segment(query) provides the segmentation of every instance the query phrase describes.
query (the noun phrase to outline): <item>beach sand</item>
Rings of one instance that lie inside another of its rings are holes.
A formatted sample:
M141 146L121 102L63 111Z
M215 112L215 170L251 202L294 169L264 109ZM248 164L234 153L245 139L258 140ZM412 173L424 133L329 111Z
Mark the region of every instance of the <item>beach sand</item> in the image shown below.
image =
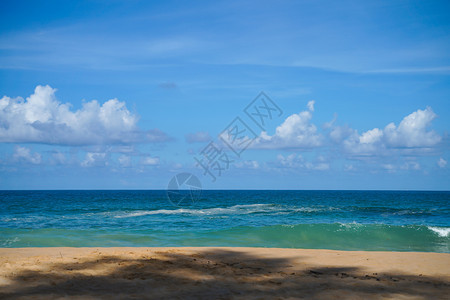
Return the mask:
M75 299L149 298L154 299L333 299L450 299L450 254L434 253L343 251L263 248L17 248L0 248L0 299L19 299L23 298L44 299L68 298Z

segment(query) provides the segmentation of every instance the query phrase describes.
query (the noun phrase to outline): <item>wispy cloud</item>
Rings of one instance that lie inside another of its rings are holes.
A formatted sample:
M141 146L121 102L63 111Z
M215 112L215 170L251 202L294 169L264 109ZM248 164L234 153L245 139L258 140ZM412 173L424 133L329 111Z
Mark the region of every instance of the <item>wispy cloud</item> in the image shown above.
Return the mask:
M381 73L379 74L385 73L389 74L390 73L394 74L397 73L412 73L410 74L419 73L450 73L450 66L444 66L440 67L433 67L413 68L397 68L387 69L371 70L363 72L365 73Z
M325 5L303 2L288 2L278 5L268 3L261 5L229 1L225 3L184 5L176 5L168 12L148 4L141 4L129 9L119 18L108 18L108 9L100 5L104 14L81 19L71 19L63 25L34 26L21 30L0 34L0 47L9 54L0 58L0 68L21 68L73 66L92 69L144 68L150 64L164 62L236 65L247 65L314 68L344 72L369 73L449 73L448 37L445 33L449 22L443 22L437 26L426 22L428 18L418 17L418 11L414 4L395 3L353 3L347 6L330 2ZM428 5L429 20L447 18L445 4Z

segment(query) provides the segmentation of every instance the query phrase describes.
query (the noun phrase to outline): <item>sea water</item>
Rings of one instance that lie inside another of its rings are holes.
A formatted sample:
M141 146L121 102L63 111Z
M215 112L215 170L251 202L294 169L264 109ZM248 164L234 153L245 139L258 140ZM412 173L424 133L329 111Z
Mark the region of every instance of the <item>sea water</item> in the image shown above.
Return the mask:
M0 247L47 247L60 246L83 247L144 246L231 246L296 248L350 250L414 251L450 252L450 192L414 191L319 191L215 190L203 191L200 197L189 205L175 206L170 202L164 190L146 191L0 191Z

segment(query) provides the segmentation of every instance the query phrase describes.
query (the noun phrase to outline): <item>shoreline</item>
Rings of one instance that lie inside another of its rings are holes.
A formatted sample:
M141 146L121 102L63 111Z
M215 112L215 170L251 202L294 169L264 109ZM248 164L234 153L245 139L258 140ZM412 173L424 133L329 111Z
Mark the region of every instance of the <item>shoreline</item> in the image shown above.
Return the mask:
M133 296L140 298L152 297L163 298L295 298L375 298L444 299L450 292L450 254L429 252L340 251L334 250L273 248L227 247L64 247L38 248L0 248L0 297L8 299L31 296L48 299L63 297L112 298L125 298Z
M382 253L415 253L446 254L450 255L450 252L429 251L389 250L351 250L327 248L304 248L282 247L278 247L250 246L163 246L159 247L149 246L31 246L29 247L0 247L0 256L3 249L4 250L14 250L21 249L19 250L32 249L36 250L41 249L113 249L161 249L165 250L172 249L199 249L197 250L206 249L266 249L285 250L308 251L320 251L343 252Z

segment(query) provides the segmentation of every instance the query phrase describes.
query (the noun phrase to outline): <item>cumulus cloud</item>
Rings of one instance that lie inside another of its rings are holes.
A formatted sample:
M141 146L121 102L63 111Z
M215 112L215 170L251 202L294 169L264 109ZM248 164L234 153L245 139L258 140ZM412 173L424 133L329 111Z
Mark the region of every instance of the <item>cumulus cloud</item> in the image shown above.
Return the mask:
M40 164L41 162L41 155L38 153L31 153L30 149L26 147L16 146L15 149L13 156L14 160L22 162L25 162L35 164Z
M385 151L385 146L382 142L382 132L377 128L367 131L360 135L358 133L356 130L351 130L352 133L346 138L340 142L347 153L366 155L381 154Z
M314 101L310 101L307 105L309 109L308 111L303 111L297 114L294 114L286 118L282 124L276 128L275 134L271 136L266 133L268 132L262 132L258 138L255 141L253 148L279 149L286 148L311 148L321 146L322 142L322 136L317 131L317 127L311 123L312 116L312 112L314 109Z
M336 126L336 114L331 122L325 123L322 127L325 134L321 134L311 121L314 108L314 100L307 103L308 110L292 115L285 119L283 123L277 127L274 135L270 136L266 132L262 132L254 143L253 148L302 150L314 148L329 149L333 151L335 155L341 156L346 159L365 158L369 161L374 162L382 169L388 172L394 172L402 170L423 170L421 164L414 159L418 154L435 153L431 151L440 145L442 137L431 128L432 122L437 116L430 107L419 109L404 117L398 124L390 123L384 127L370 129L360 133L355 129L348 126ZM325 160L317 159L314 163L306 161L302 156L294 153L286 156L278 155L276 166L280 168L318 170L327 170L331 167ZM343 165L344 171L354 171L355 167L350 164ZM446 167L447 161L442 158L436 163L442 168ZM393 163L388 157L399 156L406 158Z
M21 98L12 98L5 96L0 99L0 142L27 143L39 143L63 145L83 145L139 143L164 141L168 139L164 133L157 129L146 131L140 130L137 126L138 117L127 109L125 103L114 99L109 100L102 104L95 100L83 104L82 108L72 112L70 103L60 103L55 96L56 90L48 86L37 86L33 94L25 100Z
M334 126L333 128L331 124L331 129L329 133L329 138L330 138L332 142L339 144L344 140L355 133L358 133L353 129L347 126Z
M383 128L374 128L359 134L357 130L346 126L339 126L335 125L336 117L329 123L324 124L323 128L327 133L326 139L322 134L318 132L317 128L311 121L315 102L312 100L307 103L308 109L297 114L291 115L285 119L283 123L276 128L275 134L270 135L263 131L255 141L251 148L268 149L307 149L320 147L332 143L342 146L345 153L353 155L365 155L369 156L380 155L386 155L399 149L403 149L403 151L414 151L418 148L424 149L434 147L441 141L441 136L434 131L429 129L431 123L437 116L429 106L423 110L420 109L404 117L398 126L394 123L390 123Z
M432 147L441 141L441 137L435 132L431 130L429 132L427 129L431 124L431 123L437 116L429 106L424 110L418 110L405 117L401 122L398 127L393 123L387 125L384 130L384 136L388 145L394 147Z
M384 129L375 128L367 131L359 135L357 131L352 129L344 129L340 127L333 128L330 133L330 137L337 142L342 139L342 143L344 147L348 152L356 154L365 154L369 155L386 153L386 150L412 148L427 148L436 146L441 141L441 137L434 131L429 129L432 121L437 117L429 106L424 110L418 110L403 118L398 127L393 123L388 124Z
M382 135L383 137L383 132L377 128L374 128L374 129L366 131L366 132L362 134L359 138L359 143L362 144L373 144L378 142L381 141Z
M190 133L185 136L187 144L188 143L194 143L207 142L211 140L213 140L212 139L208 132L197 132L195 133Z

